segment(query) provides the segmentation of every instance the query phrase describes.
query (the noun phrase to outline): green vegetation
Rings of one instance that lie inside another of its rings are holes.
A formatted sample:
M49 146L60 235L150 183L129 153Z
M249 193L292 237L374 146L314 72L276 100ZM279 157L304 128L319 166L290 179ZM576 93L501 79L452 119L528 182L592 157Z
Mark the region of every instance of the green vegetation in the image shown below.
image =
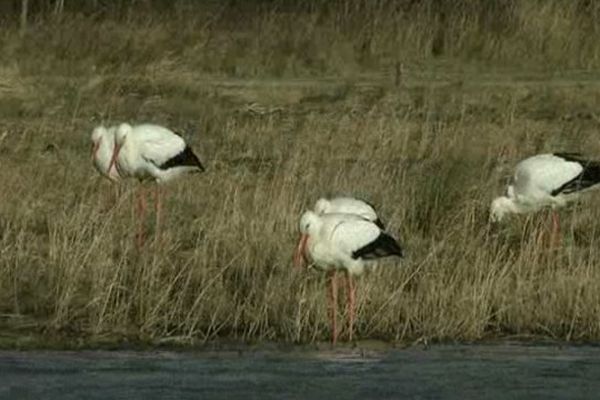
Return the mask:
M295 270L291 264L299 214L321 196L347 192L365 197L376 203L389 227L407 249L408 259L397 265L388 263L359 280L357 338L405 342L417 340L475 340L501 336L586 340L600 340L600 285L597 195L563 212L563 246L551 252L539 237L548 228L545 214L511 219L500 229L487 225L487 210L492 197L502 192L516 160L539 151L578 150L600 158L598 127L600 43L597 23L600 4L588 1L406 1L268 2L184 2L158 3L90 2L79 10L68 1L61 12L32 8L26 34L20 38L17 8L0 19L0 276L0 346L18 346L48 338L48 343L138 341L142 343L189 343L216 340L311 342L329 338L324 277L316 272ZM117 205L109 208L110 185L95 174L89 158L89 136L96 123L156 122L184 132L209 171L169 186L163 239L138 252L133 245L133 184L123 188Z

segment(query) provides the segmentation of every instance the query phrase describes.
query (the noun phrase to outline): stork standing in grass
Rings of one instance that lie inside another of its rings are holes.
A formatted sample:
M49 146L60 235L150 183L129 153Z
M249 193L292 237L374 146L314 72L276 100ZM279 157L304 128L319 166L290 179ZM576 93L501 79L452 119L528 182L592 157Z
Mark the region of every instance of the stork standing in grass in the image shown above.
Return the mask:
M336 197L331 199L321 198L315 203L314 211L320 215L332 213L341 213L354 214L372 222L382 229L385 229L384 224L378 216L376 211L373 205L363 200L350 197Z
M327 272L328 276L330 314L331 318L332 342L336 343L338 334L337 327L337 288L336 271L342 270L346 272L347 306L349 322L349 340L352 340L355 315L356 293L356 287L353 280L353 276L362 274L368 261L385 257L395 256L402 257L402 250L397 241L385 232L373 222L352 214L332 213L320 215L312 211L305 211L300 220L300 228L301 236L294 257L294 264L299 267L303 260L312 262L317 269Z
M134 126L124 123L116 129L114 149L110 163L109 171L115 164L120 176L135 178L142 182L147 181L153 181L157 183L154 189L154 201L156 217L156 230L159 234L163 202L160 185L189 173L204 171L204 167L192 150L181 137L165 127L151 124L145 124ZM138 218L139 222L138 245L142 245L144 240L143 219L146 207L146 195L144 187L140 185L138 195Z
M584 192L597 188L600 183L600 162L588 160L578 153L556 153L552 154L542 154L530 157L518 163L516 167L512 183L508 186L506 195L497 198L492 202L490 217L493 222L500 222L506 214L515 213L531 213L546 207L552 207L552 218L551 243L556 243L560 230L560 223L556 208L564 206L571 201L575 200Z

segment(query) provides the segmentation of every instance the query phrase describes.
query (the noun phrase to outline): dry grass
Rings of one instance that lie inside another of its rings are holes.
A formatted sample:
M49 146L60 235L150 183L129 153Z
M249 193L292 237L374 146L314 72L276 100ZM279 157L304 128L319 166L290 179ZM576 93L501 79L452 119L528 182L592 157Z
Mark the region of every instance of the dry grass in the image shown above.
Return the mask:
M600 213L592 195L586 203L563 211L564 244L552 253L537 241L546 224L543 215L513 219L497 231L487 225L487 208L492 197L502 191L515 160L540 151L566 150L600 154L596 111L600 105L597 75L565 68L596 66L599 40L577 23L580 13L556 11L561 2L516 2L512 28L488 38L466 12L461 26L450 22L443 59L430 54L434 26L422 10L400 29L393 18L409 18L374 7L356 37L347 35L361 10L297 14L267 10L239 23L232 11L209 10L192 17L184 13L174 21L152 17L145 21L92 20L81 16L34 26L24 42L18 42L16 28L3 33L1 46L13 58L0 64L0 188L0 326L5 335L39 333L92 340L210 340L221 338L244 340L319 341L328 337L324 279L319 274L292 269L291 262L299 214L320 196L343 193L365 196L378 205L393 234L400 238L409 255L401 264L387 264L359 281L357 337L395 341L430 340L473 340L498 336L543 336L572 340L600 339L600 257L596 235ZM106 209L109 186L92 169L88 153L90 128L100 121L151 121L187 131L189 141L198 149L209 172L170 186L163 246L151 244L140 255L133 246L132 185L125 188L116 207ZM532 44L529 60L510 65L521 49L518 38ZM565 69L559 77L541 73L553 62ZM397 59L405 65L398 83L390 70ZM478 39L477 62L468 60ZM369 36L368 52L356 44ZM533 24L522 18L542 14Z

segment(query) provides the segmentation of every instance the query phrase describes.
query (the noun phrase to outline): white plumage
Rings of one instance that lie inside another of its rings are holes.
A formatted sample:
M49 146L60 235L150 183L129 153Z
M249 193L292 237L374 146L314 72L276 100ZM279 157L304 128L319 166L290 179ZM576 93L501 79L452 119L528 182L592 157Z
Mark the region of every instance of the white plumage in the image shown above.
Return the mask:
M376 248L375 241L390 237L372 222L354 214L334 213L319 215L308 210L302 216L300 222L300 229L306 243L299 250L306 253L317 269L324 270L342 269L353 275L360 275L364 271L365 261L376 258L372 252L362 255L361 250L370 245ZM380 244L389 246L390 241ZM397 253L401 254L398 246ZM385 255L394 255L390 253Z
M357 215L369 221L373 222L382 229L384 229L384 225L378 216L376 211L372 205L365 201L350 197L336 197L331 199L321 198L315 204L314 211L320 215L332 213L344 213Z
M92 144L92 158L93 164L97 171L103 176L112 181L117 181L121 178L115 167L111 168L111 159L114 148L116 127L107 128L101 125L94 129L91 136Z
M297 266L301 265L303 259L310 260L317 269L329 272L330 304L332 311L332 330L333 344L337 339L336 311L337 305L337 291L336 270L342 270L346 272L346 276L349 316L349 339L352 340L354 316L355 312L355 287L351 276L361 274L370 260L391 256L397 256L402 257L402 251L396 240L381 230L375 223L367 220L358 215L343 213L331 213L320 215L312 211L306 211L302 216L300 222L301 237L293 260Z
M492 203L490 216L493 221L500 221L507 213L525 213L534 212L546 206L554 208L563 206L577 197L582 192L596 187L600 181L600 163L583 159L580 154L568 153L557 153L536 155L519 162L516 167L512 184L508 186L506 196L497 197Z
M203 171L204 168L198 159L182 138L168 129L161 126L149 124L138 125L133 127L128 124L121 124L118 128L115 135L115 145L112 163L115 163L119 172L122 176L133 177L143 180L152 179L159 183L165 182L184 174L191 172Z

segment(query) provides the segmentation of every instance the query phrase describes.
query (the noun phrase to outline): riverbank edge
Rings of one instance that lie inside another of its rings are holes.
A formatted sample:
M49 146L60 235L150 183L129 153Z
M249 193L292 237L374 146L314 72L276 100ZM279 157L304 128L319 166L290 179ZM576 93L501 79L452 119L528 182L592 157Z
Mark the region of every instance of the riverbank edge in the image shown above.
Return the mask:
M265 340L245 340L225 337L206 340L182 337L154 338L144 338L128 336L113 336L91 337L45 334L32 332L16 334L13 332L0 329L0 351L155 351L193 351L226 353L275 351L279 352L332 350L373 351L398 350L419 347L426 349L431 346L444 345L504 345L508 344L523 345L550 345L559 346L600 345L600 342L586 341L573 341L557 340L547 336L539 335L491 335L487 337L475 340L430 340L426 338L420 338L416 340L396 341L389 341L378 339L361 339L350 342L339 341L334 347L327 341L311 342L296 342Z

